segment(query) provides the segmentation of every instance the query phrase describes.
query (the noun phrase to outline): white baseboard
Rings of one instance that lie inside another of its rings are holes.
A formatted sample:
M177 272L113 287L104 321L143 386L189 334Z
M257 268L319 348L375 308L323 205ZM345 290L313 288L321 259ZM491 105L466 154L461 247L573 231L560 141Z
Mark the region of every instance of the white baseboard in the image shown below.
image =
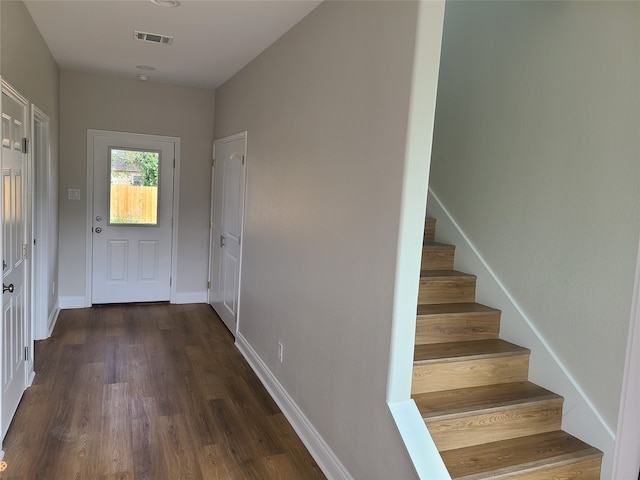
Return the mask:
M56 324L60 311L60 307L58 302L58 304L52 311L49 316L47 324L47 339L52 334Z
M242 354L290 423L325 475L330 480L353 480L353 478L316 429L255 351L246 339L238 332L236 339L236 346Z
M207 303L207 291L200 291L198 292L177 292L174 301L171 303L178 304L203 303ZM88 307L86 297L82 296L64 296L59 298L59 309L71 309L84 308Z
M563 421L562 426L564 430L603 451L603 456L601 479L606 480L611 478L615 440L615 435L593 404L545 339L536 328L534 323L523 311L483 258L434 192L430 188L428 202L428 215L437 219L436 237L438 241L456 245L455 269L475 274L478 279L476 294L478 302L502 310L502 318L500 336L506 340L523 346L531 350L529 377L531 381L540 385L564 397Z
M60 296L59 299L59 309L72 309L83 308L87 307L86 302L85 296Z
M176 292L174 301L171 303L180 304L205 303L207 303L207 291L200 291L198 292Z

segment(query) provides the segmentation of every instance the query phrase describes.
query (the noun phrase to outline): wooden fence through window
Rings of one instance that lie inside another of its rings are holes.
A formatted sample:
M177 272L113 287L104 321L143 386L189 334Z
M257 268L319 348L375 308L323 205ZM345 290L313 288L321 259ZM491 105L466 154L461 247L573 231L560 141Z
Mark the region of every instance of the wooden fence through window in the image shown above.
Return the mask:
M157 224L158 186L111 185L110 216L110 223L115 224Z

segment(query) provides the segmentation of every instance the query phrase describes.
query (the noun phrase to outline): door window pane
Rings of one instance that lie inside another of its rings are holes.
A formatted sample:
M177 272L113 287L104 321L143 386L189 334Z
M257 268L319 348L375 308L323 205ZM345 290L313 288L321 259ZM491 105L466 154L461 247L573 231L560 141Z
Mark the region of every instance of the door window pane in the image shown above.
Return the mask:
M158 211L158 173L160 156L160 152L121 149L117 148L110 148L110 209L109 224L157 225Z

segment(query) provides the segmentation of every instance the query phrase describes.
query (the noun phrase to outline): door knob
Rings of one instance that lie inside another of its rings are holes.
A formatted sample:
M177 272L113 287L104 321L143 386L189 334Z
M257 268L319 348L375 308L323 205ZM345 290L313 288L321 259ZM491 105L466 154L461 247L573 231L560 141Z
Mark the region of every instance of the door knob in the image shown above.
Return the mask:
M7 291L10 291L8 292L13 293L14 291L14 286L13 284L9 284L7 287L4 283L3 285L3 293Z
M102 217L100 216L96 216L96 221L100 222L102 219Z
M95 227L95 232L97 233L101 233L102 230L101 227L97 227L96 229Z

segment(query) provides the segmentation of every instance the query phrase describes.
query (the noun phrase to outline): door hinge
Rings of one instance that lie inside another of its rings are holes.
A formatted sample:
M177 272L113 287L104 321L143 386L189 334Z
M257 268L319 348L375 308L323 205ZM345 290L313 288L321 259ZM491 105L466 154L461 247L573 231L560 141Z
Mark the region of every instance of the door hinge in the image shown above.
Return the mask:
M213 221L210 221L210 229L213 229Z
M215 167L216 163L216 159L214 157L212 160L212 167L216 168Z
M29 245L27 244L23 244L22 247L22 259L26 260L27 259L29 258Z
M22 153L28 153L29 151L29 139L25 137L25 138L22 139Z
M27 361L29 360L29 348L30 347L26 346L24 348L24 360Z
M211 283L209 280L207 283L207 289L211 289Z
M245 163L245 155L242 155L242 165L246 164Z
M176 160L174 157L173 162L173 167L175 170L176 164Z
M172 283L172 279L170 276L169 280L169 284L171 287Z

